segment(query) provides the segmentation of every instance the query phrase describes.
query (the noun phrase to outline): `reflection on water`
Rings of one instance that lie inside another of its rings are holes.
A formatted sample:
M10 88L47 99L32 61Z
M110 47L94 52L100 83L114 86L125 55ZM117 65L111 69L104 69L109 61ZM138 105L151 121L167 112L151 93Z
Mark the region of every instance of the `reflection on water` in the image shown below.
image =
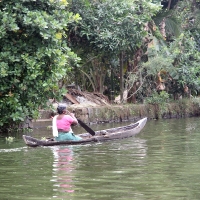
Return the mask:
M30 200L36 199L41 200L53 199L60 200L64 199L79 200L103 200L107 199L112 200L169 200L173 199L180 200L200 200L200 169L200 124L198 118L190 118L188 119L176 119L170 120L148 121L146 126L142 132L135 137L125 139L85 145L30 148L26 147L22 139L18 138L12 143L6 143L5 138L0 138L0 199L5 200L19 199ZM32 134L39 137L50 134L45 128L40 132L40 127L37 132ZM97 126L92 128L104 129Z
M53 178L51 181L55 182L54 186L57 187L60 192L67 192L71 193L74 192L73 187L74 187L72 179L73 177L73 171L75 167L72 162L73 160L73 151L68 147L60 146L62 147L53 147L52 149L54 157L53 168Z
M118 142L99 143L91 145L65 147L65 146L51 148L52 152L54 156L53 169L53 175L51 180L54 184L53 183L54 191L54 198L61 199L94 199L98 197L98 199L103 199L108 198L108 194L110 199L115 199L119 189L121 198L127 192L126 190L122 191L121 190L122 185L117 183L119 181L125 176L129 177L132 173L132 168L140 167L145 165L145 158L147 149L146 140L138 138L134 138L133 143L129 143L128 140L124 140L123 144ZM113 187L113 182L117 182L116 183ZM111 190L107 189L111 186ZM131 151L131 155L128 153ZM115 191L113 194L113 190Z

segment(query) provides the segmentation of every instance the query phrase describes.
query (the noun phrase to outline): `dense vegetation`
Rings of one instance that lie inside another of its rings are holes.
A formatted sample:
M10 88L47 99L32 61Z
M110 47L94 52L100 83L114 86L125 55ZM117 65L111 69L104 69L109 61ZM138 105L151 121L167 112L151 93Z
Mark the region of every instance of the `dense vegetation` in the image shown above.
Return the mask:
M199 52L199 1L180 1L176 0L168 1L153 1L154 5L146 1L100 1L86 1L74 0L71 6L71 11L79 13L82 19L78 24L70 24L68 34L69 40L69 44L73 49L82 59L82 67L77 73L76 82L83 88L92 91L104 92L104 86L108 87L107 92L114 90L116 94L121 93L121 98L124 90L128 90L128 102L139 102L146 97L152 96L155 92L166 91L172 99L177 99L181 96L199 95L199 61L200 57ZM91 84L87 84L85 80L89 80ZM162 7L158 6L162 3Z
M13 127L27 117L36 118L38 115L40 106L45 106L48 98L52 98L59 97L62 92L57 83L62 77L66 76L71 67L71 62L75 62L78 58L69 48L65 40L61 39L65 36L65 31L68 23L70 22L79 20L79 15L74 15L66 10L67 2L65 1L50 1L42 0L38 1L28 0L4 0L0 2L0 89L0 126L2 130Z
M194 0L78 0L68 1L64 0L1 0L0 5L0 120L0 131L6 131L28 118L38 118L39 108L47 106L47 100L51 98L59 99L66 85L73 83L80 86L82 90L94 91L110 95L111 91L120 95L123 103L123 91L128 90L128 103L140 102L144 99L151 103L157 99L177 99L183 97L198 96L200 88L199 75L200 53L199 25L200 17L200 0Z

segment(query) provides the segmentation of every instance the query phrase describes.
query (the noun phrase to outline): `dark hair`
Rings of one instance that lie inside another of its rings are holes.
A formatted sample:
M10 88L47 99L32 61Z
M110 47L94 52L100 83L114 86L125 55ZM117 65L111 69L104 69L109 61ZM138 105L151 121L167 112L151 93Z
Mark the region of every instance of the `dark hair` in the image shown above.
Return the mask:
M62 105L58 105L57 110L58 114L63 114L63 112L66 108L66 105L60 104Z

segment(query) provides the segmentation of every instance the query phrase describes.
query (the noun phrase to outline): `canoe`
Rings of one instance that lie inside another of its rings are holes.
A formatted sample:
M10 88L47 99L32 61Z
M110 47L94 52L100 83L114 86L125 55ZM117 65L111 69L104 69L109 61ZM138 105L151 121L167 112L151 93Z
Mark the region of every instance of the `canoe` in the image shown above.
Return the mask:
M83 139L82 140L76 141L55 141L54 139L50 139L40 140L36 138L30 137L32 136L22 135L23 139L27 146L31 147L44 146L66 145L74 145L91 143L96 142L102 142L110 140L121 139L130 137L134 136L140 132L144 127L147 121L147 118L143 118L135 123L131 123L130 125L119 127L104 130L96 131L94 136L88 133L84 133L77 135L79 136Z

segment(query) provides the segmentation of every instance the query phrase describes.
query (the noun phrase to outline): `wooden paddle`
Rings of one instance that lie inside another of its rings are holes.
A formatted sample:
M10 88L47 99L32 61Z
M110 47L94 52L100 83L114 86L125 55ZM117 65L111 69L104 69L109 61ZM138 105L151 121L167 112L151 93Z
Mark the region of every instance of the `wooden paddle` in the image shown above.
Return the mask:
M77 119L78 123L89 133L93 136L95 135L95 131L94 131L82 121L79 119ZM67 109L66 111L70 114L71 114Z
M77 119L80 125L89 133L93 136L95 135L95 131L92 130L92 129L79 119Z

